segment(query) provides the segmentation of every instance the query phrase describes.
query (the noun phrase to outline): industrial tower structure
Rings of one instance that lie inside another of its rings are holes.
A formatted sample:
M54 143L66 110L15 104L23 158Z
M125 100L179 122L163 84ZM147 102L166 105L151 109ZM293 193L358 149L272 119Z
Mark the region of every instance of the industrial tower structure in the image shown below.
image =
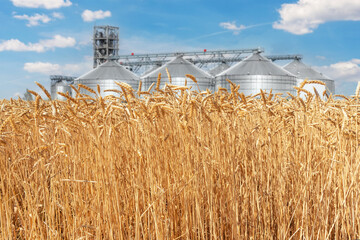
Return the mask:
M95 68L99 65L110 59L117 59L118 57L119 45L119 29L118 27L110 26L106 25L108 26L94 26L93 41L94 60L93 64L93 68Z
M263 52L263 48L235 49L237 50L223 50L207 51L205 48L203 51L193 52L181 52L146 54L137 54L131 53L131 55L119 55L119 28L114 26L104 25L106 26L94 26L93 39L93 49L94 55L93 64L93 68L95 68L101 64L109 60L115 60L128 69L138 74L142 74L152 68L155 68L165 64L175 57L181 55L187 60L201 68L206 69L209 64L213 66L217 64L225 63L230 65L236 62L242 61L245 57L247 55L254 52ZM265 56L273 61L280 60L286 60L301 59L302 55L287 55Z

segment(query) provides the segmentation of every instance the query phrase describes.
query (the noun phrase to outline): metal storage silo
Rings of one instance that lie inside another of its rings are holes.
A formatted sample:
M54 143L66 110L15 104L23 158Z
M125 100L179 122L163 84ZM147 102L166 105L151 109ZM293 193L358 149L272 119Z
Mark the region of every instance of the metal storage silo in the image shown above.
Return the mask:
M108 61L87 73L76 79L75 80L75 84L82 84L87 86L97 92L97 85L99 85L101 90L101 96L112 95L115 93L109 92L104 92L104 90L111 89L116 89L121 90L115 83L115 81L124 82L132 86L135 91L138 87L140 78L136 75L130 71L126 69L118 63L114 61ZM85 89L81 89L81 93L92 94Z
M227 64L223 62L223 63L220 64L214 68L209 71L209 74L213 75L214 76L215 76L221 73L231 67Z
M286 70L295 75L298 79L298 84L302 82L304 79L313 80L319 80L325 82L328 94L330 93L335 94L335 87L334 80L332 80L328 77L319 72L316 71L309 66L305 65L301 60L297 59L295 59L295 60L288 64L283 67ZM319 92L320 94L323 92Z
M156 65L150 69L146 71L142 74L140 78L142 78L142 77L147 75L152 72L160 68L161 67L161 63L160 65Z
M74 82L75 77L64 76L60 75L52 75L50 76L51 84L51 98L54 100L60 100L64 101L67 100L66 98L56 93L59 92L66 94L72 95L72 89L70 86L70 85L75 83Z
M198 85L201 91L205 91L207 89L212 90L214 89L213 78L212 76L203 70L186 60L180 55L176 57L176 58L165 64L161 67L157 69L142 77L144 81L144 90L146 90L152 83L156 83L159 73L161 73L162 80L160 86L160 88L164 87L166 81L168 84L169 82L167 74L166 69L167 68L171 76L172 84L177 85L184 86L185 84L186 74L191 74L197 79ZM198 90L197 86L192 80L188 79L187 81L187 85L192 86L191 90Z
M276 65L268 59L260 55L259 51L254 53L242 61L238 63L216 76L216 89L220 86L230 90L230 84L225 80L228 79L236 84L240 84L240 91L247 95L260 93L260 89L268 91L272 88L273 93L281 93L286 94L286 92L295 93L295 89L292 87L296 86L296 77L287 71Z

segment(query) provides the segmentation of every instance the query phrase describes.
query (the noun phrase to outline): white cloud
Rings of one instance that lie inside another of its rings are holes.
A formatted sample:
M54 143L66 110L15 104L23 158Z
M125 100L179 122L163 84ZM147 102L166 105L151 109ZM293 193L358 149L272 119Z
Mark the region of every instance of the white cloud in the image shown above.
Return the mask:
M1 42L0 43L0 52L5 51L25 51L44 52L48 50L52 50L56 48L62 48L71 47L75 46L76 42L75 38L69 37L64 37L60 35L56 35L51 39L40 40L38 43L30 43L26 44L22 42L17 39L12 39Z
M91 70L92 68L92 58L90 57L86 57L83 62L78 63L74 64L63 64L65 65L56 64L48 62L31 62L25 63L23 69L28 72L33 73L39 73L45 75L57 75L57 74L69 76L79 76Z
M236 35L239 34L242 30L249 29L259 27L271 24L273 24L268 22L266 23L262 23L251 25L246 26L241 24L240 26L237 26L235 21L231 21L233 22L222 22L218 25L221 27L228 30L234 32L232 33ZM207 36L211 36L221 34L225 32L216 32L211 34L205 35L207 38Z
M352 60L344 62L340 62L326 66L315 67L315 70L316 69L333 79L336 80L350 82L356 82L360 81L360 59L352 59Z
M53 12L52 15L53 18L58 19L63 19L64 17L65 16L61 13L57 12Z
M54 9L58 8L71 6L72 4L70 0L11 0L14 6L18 7L37 8Z
M225 29L230 30L234 32L234 34L239 34L240 31L246 29L247 27L243 25L237 26L235 21L231 22L222 22L218 25Z
M34 44L30 43L29 44L25 44L17 39L9 39L11 40L4 41L0 43L0 52L3 51L28 51L43 52L44 50L45 49L38 44Z
M25 15L27 14L21 15L14 15L13 17L17 19L23 20L27 20L29 22L26 25L26 26L31 27L31 26L35 26L39 25L40 22L45 23L47 23L51 21L51 18L49 17L45 14L40 14L36 13L35 15L31 16Z
M320 24L331 21L343 21L347 20L354 21L360 21L360 0L299 0L297 3L286 4L282 4L281 8L278 11L280 14L281 19L273 24L273 28L277 29L281 29L294 34L300 35L313 32Z
M52 39L40 40L39 43L42 46L46 49L62 48L71 47L75 46L76 42L76 41L74 38L70 37L64 37L60 35L55 35Z
M39 73L48 75L51 74L58 74L60 69L60 65L58 64L54 64L46 62L28 62L30 63L25 63L24 68L27 72L34 73Z
M360 59L352 59L352 62L356 64L360 65Z
M326 57L324 56L317 55L316 58L322 60L326 60Z
M100 10L96 11L87 10L83 11L83 12L81 16L85 22L90 22L98 19L102 19L107 17L111 17L111 12L109 11L104 11Z

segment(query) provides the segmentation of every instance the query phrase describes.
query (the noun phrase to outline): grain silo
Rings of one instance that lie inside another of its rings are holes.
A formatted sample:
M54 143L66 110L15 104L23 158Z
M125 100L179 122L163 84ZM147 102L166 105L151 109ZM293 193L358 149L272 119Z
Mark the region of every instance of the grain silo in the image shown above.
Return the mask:
M154 71L160 68L161 66L161 64L157 64L150 69L144 72L141 76L141 77L145 76Z
M51 98L54 100L63 100L63 101L67 100L66 98L58 94L58 92L60 92L66 94L72 95L72 89L69 85L74 84L74 77L58 75L52 75L50 76L51 84L50 90L51 92Z
M224 63L222 63L218 65L214 68L209 71L209 74L213 75L214 76L215 76L221 73L231 67L227 64L223 62Z
M281 93L286 94L286 92L295 93L295 89L292 87L296 86L296 77L287 71L276 65L258 52L254 52L254 53L242 61L238 63L216 76L216 89L219 87L223 87L230 90L230 86L226 79L230 80L236 84L240 84L240 91L247 95L260 93L260 89L268 91L272 90L273 93Z
M140 78L136 75L130 71L126 69L118 63L114 61L107 61L96 68L85 74L76 79L75 80L75 84L81 84L85 85L89 87L95 91L97 91L97 85L99 85L101 90L101 95L103 96L115 94L111 92L104 92L104 90L111 89L120 89L115 83L115 81L124 82L132 86L135 91L138 87ZM90 94L87 90L81 89L81 93Z
M291 62L283 67L286 70L295 75L298 79L298 86L304 79L313 80L319 80L325 82L328 94L330 93L335 94L335 87L334 80L332 80L328 77L319 72L316 71L302 62L301 60L297 59L296 59ZM322 92L317 91L321 94Z
M156 83L159 73L161 73L162 79L160 86L160 88L164 88L165 82L169 82L167 74L166 69L167 68L171 76L172 84L177 85L184 86L185 84L186 74L190 74L194 76L197 80L199 87L201 91L205 91L207 89L214 90L213 77L209 74L183 58L183 57L179 55L174 59L168 62L161 67L143 76L144 84L143 90L146 90L152 83ZM188 86L192 86L191 90L198 90L197 86L192 80L188 79L187 84Z

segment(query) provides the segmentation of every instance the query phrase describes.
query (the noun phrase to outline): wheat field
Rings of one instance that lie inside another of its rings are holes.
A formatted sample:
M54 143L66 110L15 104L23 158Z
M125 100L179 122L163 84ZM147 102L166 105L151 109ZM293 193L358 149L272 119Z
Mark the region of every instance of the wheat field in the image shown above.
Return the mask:
M150 91L134 90L125 83L119 83L121 90L107 90L113 94L103 98L90 88L87 96L78 90L87 86L73 87L77 97L66 95L67 101L45 100L34 91L29 91L36 97L36 101L12 100L0 100L0 239L7 239L353 239L360 238L360 138L360 103L357 97L329 96L321 101L319 93L313 94L299 87L297 96L262 91L256 96L243 96L241 87L231 83L231 91L224 90L199 92L184 86L166 84L164 88ZM47 91L38 83L48 97ZM299 97L302 91L306 98Z

